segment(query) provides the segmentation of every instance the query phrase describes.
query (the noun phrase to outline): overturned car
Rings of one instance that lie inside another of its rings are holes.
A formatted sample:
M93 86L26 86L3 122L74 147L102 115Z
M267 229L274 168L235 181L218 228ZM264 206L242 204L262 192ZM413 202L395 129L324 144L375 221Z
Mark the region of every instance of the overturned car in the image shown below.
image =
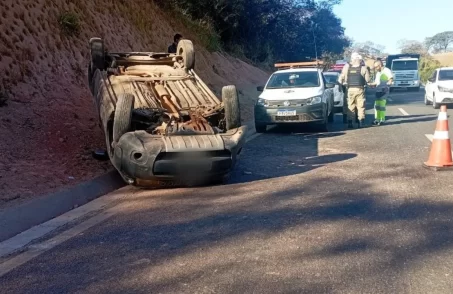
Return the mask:
M180 40L176 54L166 53L140 52L112 53L105 50L103 39L93 37L90 41L90 62L88 68L88 78L90 90L93 95L101 127L104 131L107 150L110 160L126 182L135 186L148 187L164 185L180 185L204 183L223 183L230 173L245 142L246 127L241 125L239 102L236 87L230 85L222 88L222 101L213 93L194 71L195 58L193 45L190 40Z

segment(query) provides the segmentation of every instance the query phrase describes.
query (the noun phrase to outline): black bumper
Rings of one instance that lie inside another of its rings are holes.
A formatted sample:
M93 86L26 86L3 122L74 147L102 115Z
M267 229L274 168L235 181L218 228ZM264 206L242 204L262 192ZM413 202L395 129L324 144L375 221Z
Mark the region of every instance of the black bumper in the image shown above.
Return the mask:
M315 105L310 105L295 107L266 107L259 105L255 105L254 110L255 124L259 124L264 125L269 124L292 123L300 123L319 122L323 122L326 118L326 103L320 103ZM296 114L292 116L278 116L278 112L283 110L296 111Z
M224 134L207 136L177 136L173 137L153 136L143 131L126 133L120 139L114 149L114 154L111 161L127 183L139 186L147 186L157 180L170 180L175 181L194 180L206 178L214 178L229 174L235 165L239 153L245 143L245 126Z

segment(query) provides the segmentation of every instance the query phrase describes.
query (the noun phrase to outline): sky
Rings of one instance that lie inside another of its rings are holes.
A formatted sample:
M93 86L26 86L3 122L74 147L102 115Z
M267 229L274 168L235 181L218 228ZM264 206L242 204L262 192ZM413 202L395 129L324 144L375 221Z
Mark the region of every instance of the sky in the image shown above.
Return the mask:
M386 53L399 53L397 42L402 39L423 41L425 37L429 37L444 31L453 31L453 0L380 0L376 1L364 0L342 0L342 3L334 8L335 14L342 19L342 26L345 27L345 33L348 37L352 37L356 42L363 42L368 41L385 46Z

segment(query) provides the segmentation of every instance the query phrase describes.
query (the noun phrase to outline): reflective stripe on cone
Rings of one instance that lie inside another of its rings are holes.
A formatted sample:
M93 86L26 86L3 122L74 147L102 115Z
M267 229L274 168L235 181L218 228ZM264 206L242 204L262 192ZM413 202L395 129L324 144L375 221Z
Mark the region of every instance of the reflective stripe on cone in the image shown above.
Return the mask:
M447 107L442 104L441 108L436 126L436 129L434 134L430 153L428 161L424 163L425 167L433 168L437 169L453 167L453 164L451 148L451 144L449 136L449 131L447 111Z

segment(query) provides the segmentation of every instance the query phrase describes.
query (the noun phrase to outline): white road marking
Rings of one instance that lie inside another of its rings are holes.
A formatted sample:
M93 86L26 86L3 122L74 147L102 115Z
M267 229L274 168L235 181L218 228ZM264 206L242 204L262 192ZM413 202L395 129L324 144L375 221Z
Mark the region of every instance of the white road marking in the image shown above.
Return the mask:
M397 109L404 115L406 116L410 116L409 115L404 109L400 108Z
M78 235L97 224L101 223L115 214L112 209L111 209L97 215L78 225L52 238L37 245L31 247L26 251L0 264L0 277L1 277L16 268L28 262L34 258L62 243Z
M98 198L84 205L63 214L57 217L39 225L33 227L11 238L0 243L0 258L8 256L22 249L35 240L44 237L59 228L74 221L83 217L88 214L103 210L107 207L112 206L114 202L119 200L125 196L131 188L129 185L125 187ZM260 133L251 134L247 139L247 143L262 134ZM268 129L271 129L275 126L273 126Z
M0 243L0 257L7 257L24 248L27 250L9 259L0 264L0 277L20 266L26 263L45 252L48 251L66 241L77 236L95 225L104 221L116 214L116 206L113 202L124 197L124 191L131 189L130 185L108 194L108 197L103 196L84 205L46 222L21 233L14 237ZM26 247L32 242L47 235L62 226L78 219L92 212L99 211L113 205L114 206L104 211L99 213L78 225L63 232L48 240ZM249 136L247 143L257 137L262 133L256 133Z
M111 205L116 201L124 197L126 191L132 187L127 186L108 194L108 197L103 196L75 209L67 212L57 217L39 225L33 227L11 238L0 243L0 258L11 254L37 239L41 238L62 226L81 218L90 213L101 210Z

